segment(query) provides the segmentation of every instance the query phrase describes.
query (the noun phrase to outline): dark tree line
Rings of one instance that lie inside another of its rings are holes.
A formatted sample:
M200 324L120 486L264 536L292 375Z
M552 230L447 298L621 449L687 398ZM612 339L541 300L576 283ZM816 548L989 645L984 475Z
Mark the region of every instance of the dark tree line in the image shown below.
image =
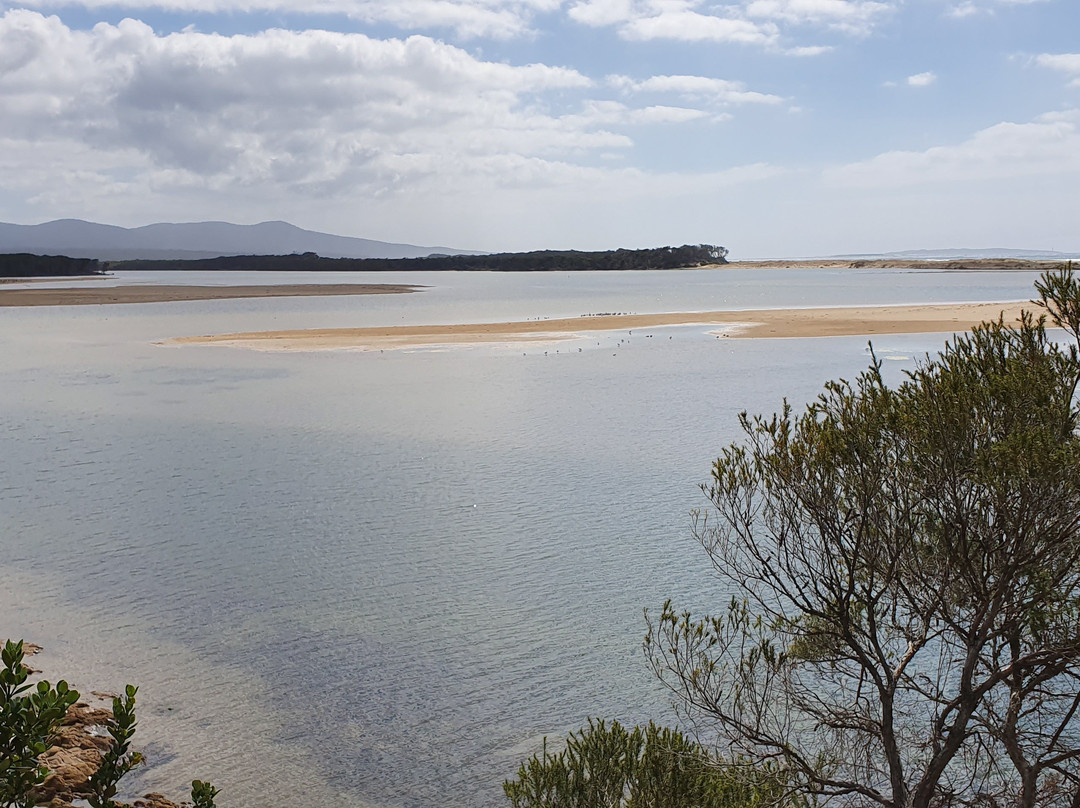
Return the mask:
M396 259L374 258L364 259L324 258L312 253L271 256L226 256L209 259L187 260L138 260L108 262L108 268L114 270L203 270L255 271L529 271L634 270L675 269L725 263L726 248L710 245L686 245L679 247L668 247L634 250L622 249L601 252L561 251L548 250L523 253L503 253L480 255L434 256Z
M25 253L16 254L0 254L0 277L78 276L83 275L104 274L100 263L97 259L81 258L73 258L62 256L43 256Z

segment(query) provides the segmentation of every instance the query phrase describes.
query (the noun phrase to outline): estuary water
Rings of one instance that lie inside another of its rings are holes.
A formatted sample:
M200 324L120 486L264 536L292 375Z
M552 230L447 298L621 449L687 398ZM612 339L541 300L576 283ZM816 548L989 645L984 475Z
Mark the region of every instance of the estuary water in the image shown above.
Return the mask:
M740 340L719 338L703 326L602 333L571 341L364 352L268 353L218 347L163 347L154 343L167 337L267 329L540 319L602 313L1028 299L1033 273L727 269L678 272L499 274L141 273L86 283L189 283L406 282L427 287L415 294L0 310L0 630L46 646L39 666L89 692L140 684L138 735L148 762L128 784L132 795L155 789L177 799L193 777L214 781L229 808L378 806L480 808L502 804L501 784L542 741L581 727L589 716L674 723L668 696L652 679L641 652L645 608L658 609L666 598L693 609L723 609L728 599L689 534L690 512L707 504L699 489L721 447L738 438L737 413L806 402L831 378L855 376L868 363L867 339ZM874 347L892 379L947 335L876 337Z

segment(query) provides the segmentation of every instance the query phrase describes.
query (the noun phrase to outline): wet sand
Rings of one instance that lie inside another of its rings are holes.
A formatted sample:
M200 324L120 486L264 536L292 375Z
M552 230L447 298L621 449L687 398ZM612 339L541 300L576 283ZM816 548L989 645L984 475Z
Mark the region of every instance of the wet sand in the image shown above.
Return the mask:
M396 294L418 291L422 286L398 284L309 284L230 286L147 285L104 287L0 289L0 306L62 306L149 303L230 299L309 296Z
M340 349L371 350L453 344L507 343L572 339L589 332L637 330L644 336L652 329L668 326L721 326L723 335L738 338L782 338L915 333L958 332L1003 315L1008 322L1017 319L1022 308L1033 309L1032 303L1001 303L755 310L613 315L512 322L444 325L419 325L367 328L332 328L303 330L253 332L181 337L158 343L165 345L215 345L274 351L311 351Z

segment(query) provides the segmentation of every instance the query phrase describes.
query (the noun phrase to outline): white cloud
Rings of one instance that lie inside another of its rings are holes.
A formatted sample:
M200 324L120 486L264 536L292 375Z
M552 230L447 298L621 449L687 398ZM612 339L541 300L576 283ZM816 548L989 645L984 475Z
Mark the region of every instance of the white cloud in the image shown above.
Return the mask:
M681 123L706 117L707 113L701 110L683 107L676 107L660 105L656 105L632 111L631 120L636 123L658 124L663 123Z
M709 4L700 0L575 0L566 13L572 20L594 27L614 26L622 38L630 40L661 40L726 42L760 46L794 56L818 55L831 49L824 46L782 46L783 26L793 28L811 26L860 35L868 33L897 6L896 0L742 0L736 3Z
M626 93L648 93L671 94L715 105L724 106L743 104L760 104L773 105L783 103L784 99L779 96L747 90L743 82L708 77L687 75L667 75L655 76L639 81L623 75L611 75L606 80L610 85Z
M1046 2L1050 0L964 0L951 6L945 12L946 16L955 19L963 19L983 15L993 15L998 7L1033 5L1039 3Z
M718 4L703 0L303 0L90 0L20 0L21 7L45 11L71 7L91 10L118 9L135 12L158 11L197 14L230 14L273 13L325 15L342 15L361 22L390 24L406 31L450 30L459 38L511 38L535 33L534 23L543 15L565 12L571 20L593 27L615 27L622 38L629 40L664 40L726 42L763 46L790 55L816 55L825 51L824 46L780 46L781 26L796 28L810 26L862 35L867 33L899 4L901 0L727 0Z
M620 28L620 34L624 39L642 41L662 39L699 42L703 41L726 42L774 47L778 41L778 29L773 24L760 24L747 20L703 14L689 10L666 10L656 14L638 16L623 23Z
M74 147L98 150L101 165L113 165L112 154L133 152L141 156L131 166L186 173L190 182L245 184L272 182L317 194L352 185L388 190L406 183L413 175L453 176L492 168L502 156L553 159L630 145L627 137L547 109L547 94L586 91L593 82L573 69L537 64L518 66L482 61L459 49L425 37L380 41L358 34L273 30L247 36L224 36L182 32L159 37L145 24L127 19L117 25L99 24L89 31L70 30L57 18L14 9L0 17L0 113L6 137L35 143L46 132Z
M570 17L580 23L594 27L610 26L625 22L632 19L636 16L634 0L580 0L567 11Z
M860 35L869 33L877 22L895 9L895 3L876 0L750 0L745 9L746 15L752 18L761 18L786 22L795 25L809 25L820 26Z
M966 1L951 7L946 11L946 16L956 19L962 19L979 14L982 10L971 0L964 0Z
M581 128L614 127L625 125L676 124L710 117L709 113L700 109L662 105L656 105L640 108L633 108L617 101L603 100L595 100L584 103L582 113L563 117L564 122L573 124ZM630 145L627 140L622 142L613 142L613 145L622 146ZM609 152L606 159L612 159L614 155Z
M422 36L380 41L360 34L277 30L230 36L185 31L159 36L147 24L129 19L80 31L31 10L19 9L0 14L0 208L26 216L78 215L131 222L145 216L183 218L282 218L299 209L310 226L318 215L339 222L350 215L382 216L390 238L412 219L410 205L423 207L431 221L451 216L424 200L457 200L448 210L511 193L602 194L694 193L773 177L778 169L757 164L723 171L655 173L618 165L630 154L633 127L689 125L726 119L728 106L780 103L779 97L753 92L740 83L694 76L660 76L637 81L624 77L601 86L573 69L542 64L513 65L483 60L459 48ZM619 90L626 94L619 101L601 98Z
M1069 86L1080 86L1080 53L1073 54L1041 54L1035 57L1036 64L1065 73L1072 78Z
M926 87L932 85L937 81L937 77L935 73L927 71L909 76L906 80L907 86L918 87Z
M1049 175L1057 178L1080 173L1080 109L1040 116L1032 122L1022 124L1003 122L982 130L958 145L938 146L922 151L897 151L881 154L869 160L840 167L824 172L828 183L848 187L871 188L892 188L917 185L974 182Z
M784 54L797 57L812 57L822 55L833 51L835 49L831 46L799 46L784 49Z
M160 10L175 12L213 14L267 12L285 12L293 14L340 14L363 22L386 23L408 30L450 29L463 38L480 37L508 38L530 32L534 17L538 14L556 11L562 6L562 0L307 0L300 2L293 0L21 0L20 5L29 8L50 10L66 7L79 7L94 10L113 8L135 11Z

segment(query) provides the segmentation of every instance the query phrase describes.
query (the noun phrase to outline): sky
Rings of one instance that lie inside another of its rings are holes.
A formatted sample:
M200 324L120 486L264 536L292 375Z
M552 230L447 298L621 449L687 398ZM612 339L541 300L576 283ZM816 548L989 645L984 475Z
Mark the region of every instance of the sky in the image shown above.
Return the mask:
M493 251L636 248L701 242L726 246L732 259L814 256L921 249L998 248L1080 251L1080 0L166 0L0 0L0 221L33 224L59 218L77 218L129 227L164 221L284 221L323 232L407 243Z

